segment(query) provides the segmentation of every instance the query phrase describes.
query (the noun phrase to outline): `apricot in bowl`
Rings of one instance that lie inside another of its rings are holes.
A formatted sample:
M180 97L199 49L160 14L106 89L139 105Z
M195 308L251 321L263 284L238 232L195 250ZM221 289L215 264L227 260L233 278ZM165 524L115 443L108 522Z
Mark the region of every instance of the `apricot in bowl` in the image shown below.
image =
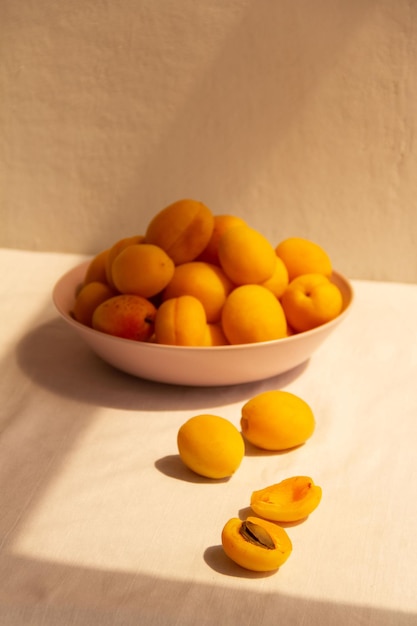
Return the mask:
M77 321L71 313L74 305L75 296L83 282L91 260L87 260L67 272L57 281L52 294L54 305L63 319L99 357L118 369L141 378L171 384L198 386L217 386L238 384L262 380L281 374L294 368L308 360L328 337L343 321L350 310L353 299L353 290L350 282L340 273L333 271L330 279L341 291L343 303L341 313L334 319L311 330L273 340L254 343L229 345L209 345L197 346L184 346L157 344L152 342L130 340L113 336L96 330Z

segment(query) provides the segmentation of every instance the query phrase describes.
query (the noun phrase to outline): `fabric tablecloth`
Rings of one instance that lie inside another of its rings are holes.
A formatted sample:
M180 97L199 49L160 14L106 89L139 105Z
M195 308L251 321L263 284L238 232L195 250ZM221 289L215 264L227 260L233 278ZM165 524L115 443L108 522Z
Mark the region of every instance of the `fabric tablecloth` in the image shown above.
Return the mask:
M356 296L350 314L307 363L286 374L264 381L228 387L204 388L165 385L128 376L101 361L56 313L50 294L60 275L85 259L77 255L5 250L0 251L2 269L0 307L0 624L9 626L208 625L341 625L400 626L417 624L417 484L415 471L417 436L417 285L352 280ZM264 453L249 447L239 469L229 480L209 481L192 474L179 461L176 443L177 430L186 419L202 412L224 416L239 427L241 406L251 397L268 389L285 389L298 395L310 404L316 417L316 431L305 445L284 453ZM228 518L248 515L251 492L295 475L308 475L324 489L321 505L302 523L285 525L294 547L289 560L273 574L250 573L231 562L222 551L220 533Z

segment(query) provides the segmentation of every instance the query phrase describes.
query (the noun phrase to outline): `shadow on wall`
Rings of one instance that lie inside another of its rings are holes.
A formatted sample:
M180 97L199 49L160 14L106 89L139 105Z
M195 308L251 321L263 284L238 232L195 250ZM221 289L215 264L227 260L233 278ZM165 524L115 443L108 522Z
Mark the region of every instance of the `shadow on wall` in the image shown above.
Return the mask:
M125 198L126 215L132 232L137 221L137 206L142 208L141 218L145 225L154 213L170 202L186 195L201 199L216 212L231 212L224 199L230 198L233 207L240 206L253 214L248 216L254 228L262 226L255 213L260 209L256 204L257 186L273 152L283 144L290 128L297 123L297 114L307 105L311 94L329 68L333 66L351 34L374 4L374 0L335 3L327 0L312 3L304 2L295 4L289 0L273 3L263 0L249 3L240 20L228 34L212 62L190 87L189 93L155 142L146 160L138 169L136 183ZM282 172L270 172L272 186L279 183ZM115 229L120 229L120 215L109 216ZM300 154L300 161L307 157ZM281 160L285 163L285 153Z

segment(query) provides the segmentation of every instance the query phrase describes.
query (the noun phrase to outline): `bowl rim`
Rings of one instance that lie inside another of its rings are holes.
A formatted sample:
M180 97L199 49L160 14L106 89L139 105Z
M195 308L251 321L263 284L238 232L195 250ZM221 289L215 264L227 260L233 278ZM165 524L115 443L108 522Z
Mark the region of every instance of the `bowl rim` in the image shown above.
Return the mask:
M355 298L355 293L351 281L338 271L333 270L330 279L337 286L342 285L343 308L340 314L332 320L310 330L296 333L282 338L268 341L237 344L230 344L218 346L180 346L144 341L137 341L104 333L78 322L62 305L60 295L66 292L64 288L75 276L80 275L76 283L72 280L75 297L76 289L82 284L82 276L92 259L90 259L78 264L63 274L56 282L52 291L52 300L57 311L65 321L78 330L95 337L105 337L107 341L121 342L130 345L136 345L156 352L160 351L181 352L187 351L196 352L202 351L217 352L247 350L254 350L268 346L273 347L290 343L295 343L313 335L318 334L325 329L330 329L341 322L350 310Z

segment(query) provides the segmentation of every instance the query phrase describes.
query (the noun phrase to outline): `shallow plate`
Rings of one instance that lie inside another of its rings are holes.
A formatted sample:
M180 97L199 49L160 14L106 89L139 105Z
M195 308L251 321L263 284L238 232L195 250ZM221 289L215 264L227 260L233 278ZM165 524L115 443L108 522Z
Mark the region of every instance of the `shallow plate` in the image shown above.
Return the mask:
M71 317L70 312L73 306L76 292L84 277L89 261L86 261L64 274L54 287L53 300L57 310L63 318L82 338L98 356L116 368L138 377L165 383L198 386L212 386L237 384L261 380L286 372L306 361L334 329L341 323L350 308L353 298L353 289L348 280L337 272L332 273L332 281L340 288L343 298L343 311L337 318L315 329L278 340L258 343L228 346L208 347L187 347L162 345L151 343L139 342L111 336L82 325Z

